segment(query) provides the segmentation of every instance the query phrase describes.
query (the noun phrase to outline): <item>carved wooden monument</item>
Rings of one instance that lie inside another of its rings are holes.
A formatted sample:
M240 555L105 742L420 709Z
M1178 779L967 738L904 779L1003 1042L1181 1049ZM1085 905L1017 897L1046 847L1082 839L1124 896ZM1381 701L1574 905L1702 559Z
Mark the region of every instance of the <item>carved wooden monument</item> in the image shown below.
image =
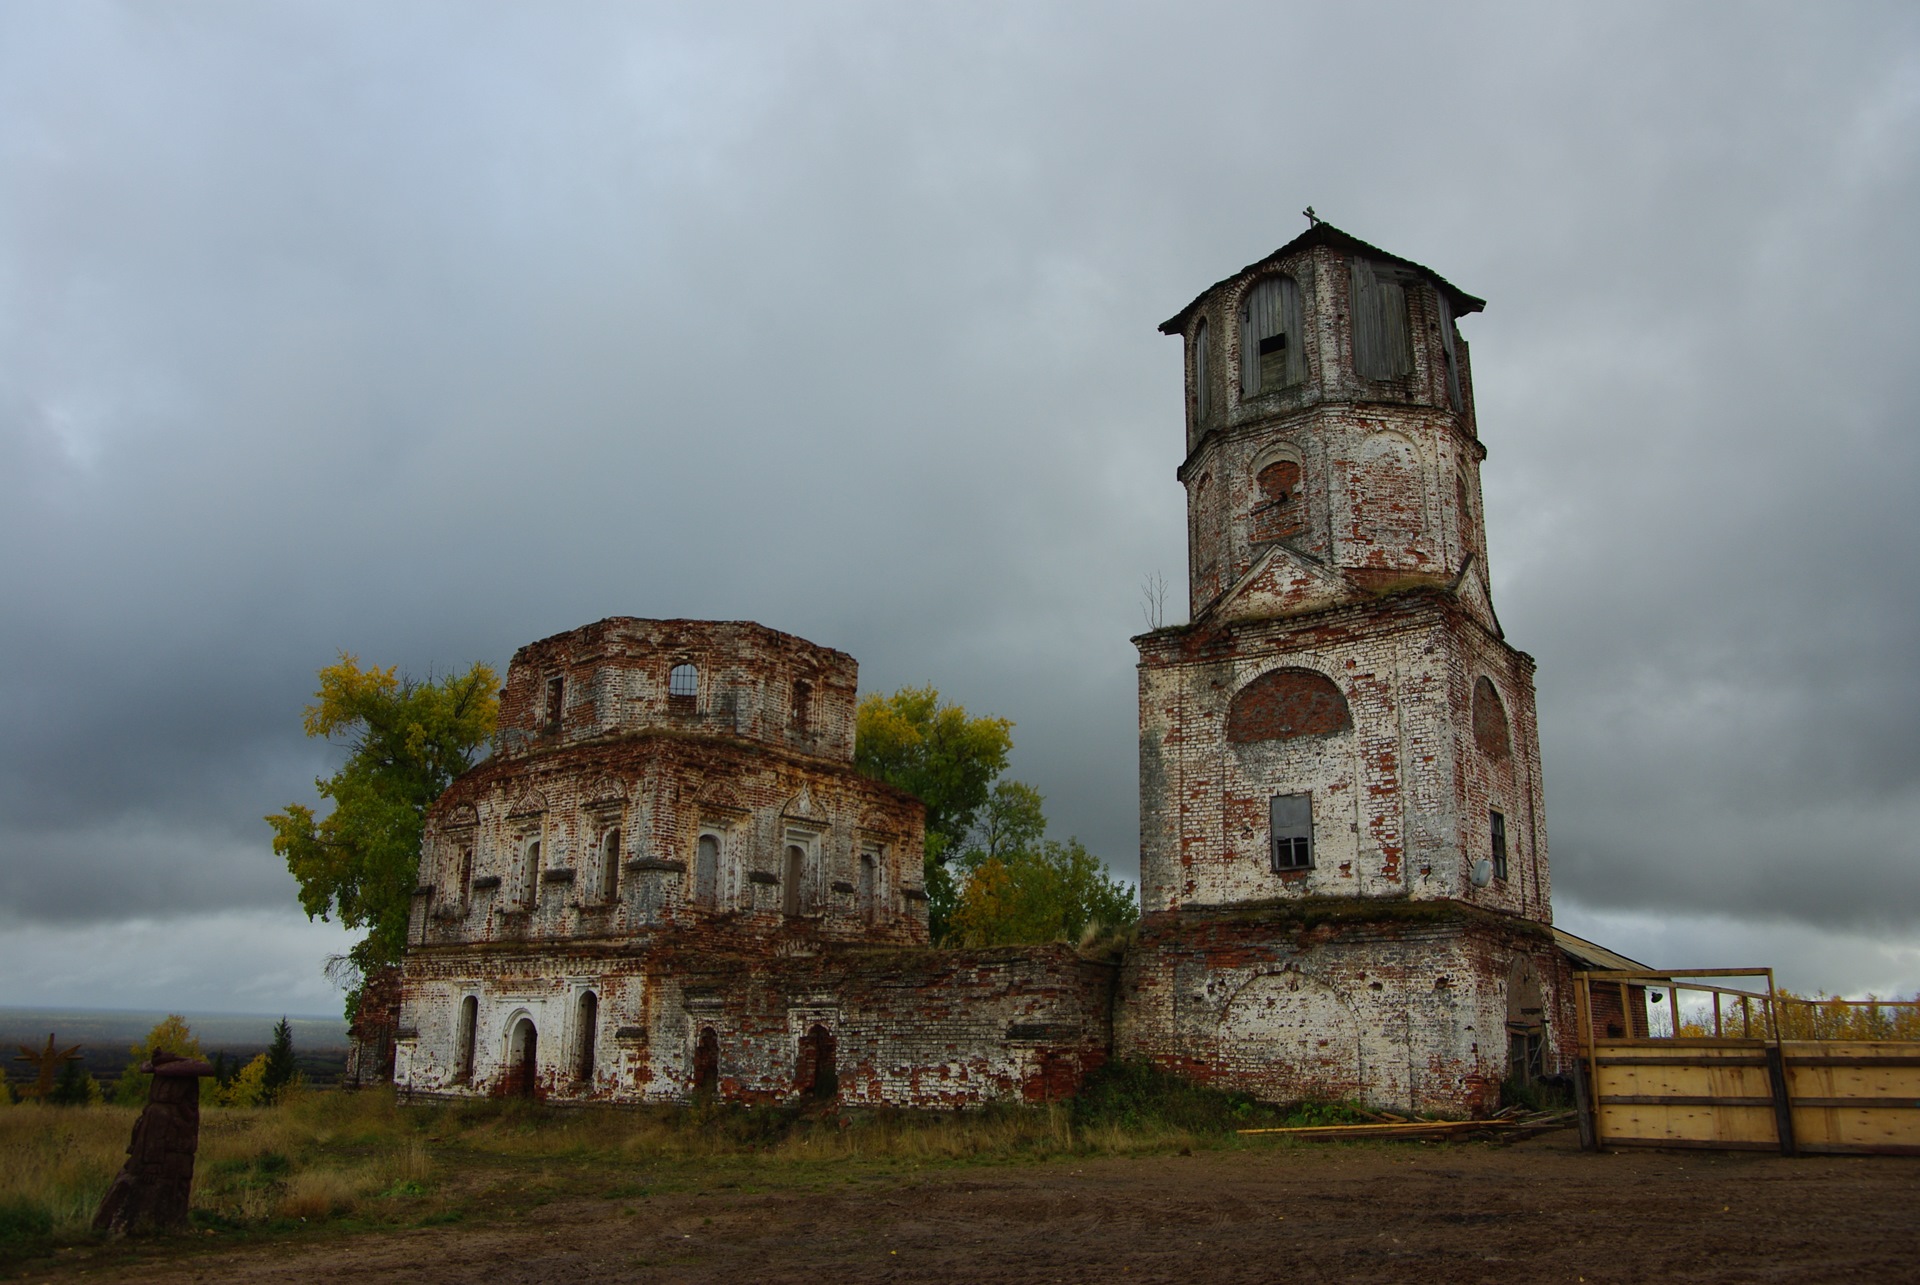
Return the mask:
M158 1050L139 1069L153 1076L148 1104L136 1122L125 1163L102 1202L93 1224L94 1229L117 1232L176 1229L186 1227L199 1127L199 1078L214 1075L214 1068L205 1061L185 1058Z

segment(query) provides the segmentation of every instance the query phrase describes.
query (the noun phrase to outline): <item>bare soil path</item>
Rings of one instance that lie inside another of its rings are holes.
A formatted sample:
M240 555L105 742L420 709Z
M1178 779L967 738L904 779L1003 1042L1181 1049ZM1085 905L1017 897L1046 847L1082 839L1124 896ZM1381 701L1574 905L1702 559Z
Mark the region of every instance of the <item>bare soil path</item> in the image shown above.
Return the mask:
M1207 1282L1729 1282L1920 1281L1920 1158L1812 1158L1647 1151L1584 1155L1566 1130L1507 1146L1478 1143L1283 1144L1182 1155L878 1171L759 1190L736 1186L650 1195L567 1196L446 1226L349 1235L321 1232L235 1246L175 1242L73 1251L33 1279L144 1282L570 1282L732 1281Z

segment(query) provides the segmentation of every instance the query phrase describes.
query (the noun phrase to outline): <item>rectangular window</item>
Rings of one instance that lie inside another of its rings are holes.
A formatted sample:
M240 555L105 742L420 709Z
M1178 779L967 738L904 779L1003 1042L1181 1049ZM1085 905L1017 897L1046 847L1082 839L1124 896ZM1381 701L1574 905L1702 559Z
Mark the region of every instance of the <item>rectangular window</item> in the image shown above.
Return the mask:
M557 732L561 728L564 702L565 677L555 676L547 679L546 694L545 725L547 732Z
M1312 833L1311 796L1307 794L1273 795L1270 806L1272 866L1276 872L1312 868Z
M1494 879L1504 881L1508 876L1507 842L1503 815L1498 811L1490 810L1491 857Z

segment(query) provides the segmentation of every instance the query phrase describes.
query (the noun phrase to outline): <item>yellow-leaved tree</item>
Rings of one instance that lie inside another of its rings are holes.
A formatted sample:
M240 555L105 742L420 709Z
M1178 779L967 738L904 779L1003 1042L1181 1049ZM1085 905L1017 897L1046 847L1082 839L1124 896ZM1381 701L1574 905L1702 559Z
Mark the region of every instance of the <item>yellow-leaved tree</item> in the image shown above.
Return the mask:
M298 882L301 905L311 918L332 919L368 933L345 957L351 979L345 1007L353 1015L364 980L372 971L398 963L404 948L426 810L491 740L496 725L498 676L490 666L476 662L464 674L416 681L393 668L362 667L354 655L341 653L338 663L319 670L320 689L302 717L306 735L345 743L351 753L338 773L315 782L319 795L332 808L323 817L299 803L266 818L274 832L273 845Z
M934 941L942 940L957 899L957 885L946 864L970 831L1009 755L1013 722L992 716L974 718L957 703L943 702L937 688L904 686L888 697L870 693L859 702L856 712L855 762L858 771L916 795L926 807L924 877Z
M130 1061L115 1087L113 1100L124 1105L141 1105L147 1101L152 1077L138 1068L156 1052L162 1050L179 1057L203 1058L205 1054L197 1037L192 1033L185 1018L177 1014L169 1014L154 1026L142 1041L130 1047Z

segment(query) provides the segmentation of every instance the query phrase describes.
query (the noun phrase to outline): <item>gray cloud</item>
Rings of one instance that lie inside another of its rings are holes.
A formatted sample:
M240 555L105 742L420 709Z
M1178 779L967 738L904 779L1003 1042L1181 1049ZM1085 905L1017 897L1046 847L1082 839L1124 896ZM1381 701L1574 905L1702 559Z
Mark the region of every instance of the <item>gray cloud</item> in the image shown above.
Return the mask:
M1201 287L1294 235L1304 204L1491 299L1471 320L1497 601L1511 639L1538 656L1554 870L1563 894L1595 916L1695 915L1920 942L1916 849L1916 405L1911 356L1920 22L1901 6L1693 13L1639 5L1579 13L1450 8L764 6L671 15L604 8L72 5L0 12L0 542L0 904L21 923L80 925L291 900L259 816L306 795L329 758L296 731L315 669L342 648L417 671L505 659L519 643L609 614L747 616L854 652L872 690L920 680L1018 721L1016 769L1048 794L1053 818L1130 873L1136 856L1133 651L1143 575L1184 578L1178 350L1153 327Z

